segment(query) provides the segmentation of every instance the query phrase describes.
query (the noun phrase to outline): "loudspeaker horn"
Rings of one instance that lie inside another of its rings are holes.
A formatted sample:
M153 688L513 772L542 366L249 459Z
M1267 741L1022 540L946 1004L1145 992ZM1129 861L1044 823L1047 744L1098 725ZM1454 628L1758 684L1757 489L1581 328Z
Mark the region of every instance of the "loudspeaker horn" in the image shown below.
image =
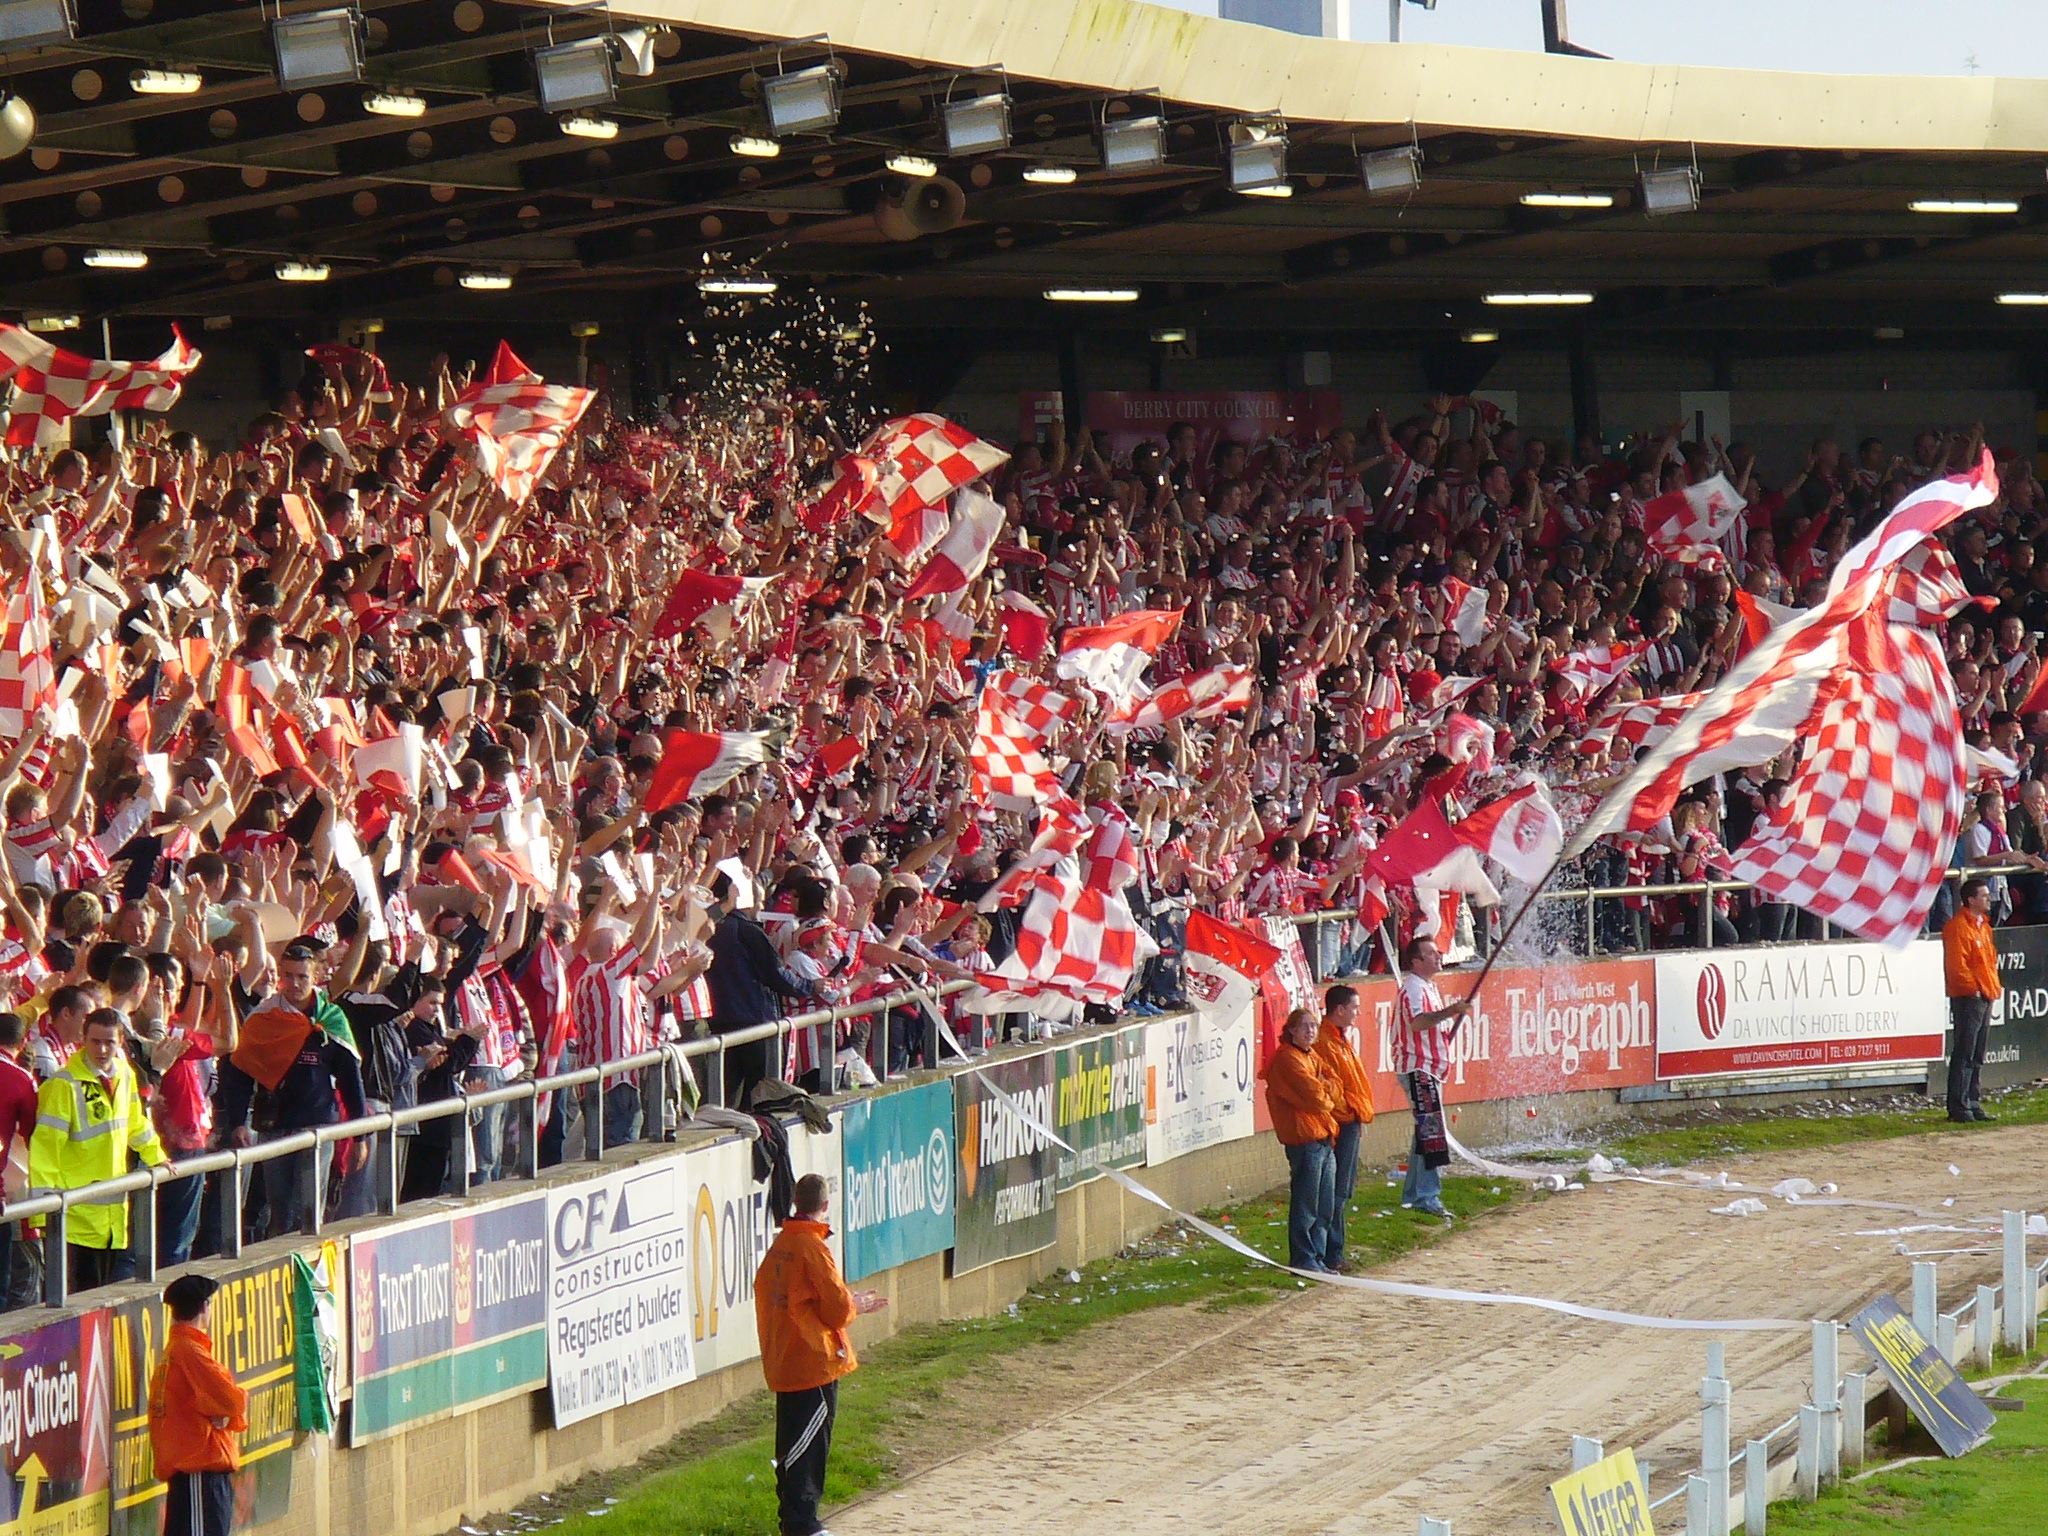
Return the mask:
M965 216L966 200L963 190L950 178L939 176L918 179L897 190L885 193L873 212L873 218L879 230L891 240L912 241L926 235L947 232L957 227Z

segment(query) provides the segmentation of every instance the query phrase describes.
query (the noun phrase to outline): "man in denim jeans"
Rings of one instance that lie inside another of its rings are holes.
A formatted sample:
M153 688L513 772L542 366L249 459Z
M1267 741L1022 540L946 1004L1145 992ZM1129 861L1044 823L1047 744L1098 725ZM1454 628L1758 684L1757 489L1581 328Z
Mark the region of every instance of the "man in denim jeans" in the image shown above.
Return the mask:
M1402 1207L1449 1219L1440 1197L1440 1168L1449 1161L1448 1136L1442 1111L1439 1085L1449 1073L1453 1038L1464 1019L1473 1010L1470 998L1447 1006L1434 980L1443 962L1431 937L1416 937L1401 952L1402 971L1396 1007L1393 1061L1410 1099L1415 1120L1408 1169L1401 1196Z
M1297 1009L1288 1015L1281 1042L1263 1071L1276 1136L1286 1150L1290 1166L1289 1266L1301 1271L1326 1272L1331 1228L1337 1217L1335 1185L1336 1108L1343 1091L1314 1049L1319 1023L1313 1010Z

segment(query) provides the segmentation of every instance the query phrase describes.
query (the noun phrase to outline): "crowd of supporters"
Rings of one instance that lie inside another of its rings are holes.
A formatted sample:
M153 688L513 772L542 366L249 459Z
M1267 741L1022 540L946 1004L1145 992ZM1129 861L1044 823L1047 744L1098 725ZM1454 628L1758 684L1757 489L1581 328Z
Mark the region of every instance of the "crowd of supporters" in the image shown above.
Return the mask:
M1588 722L1618 703L1709 688L1737 656L1756 605L1810 602L1850 540L1910 488L1975 460L1978 433L1923 433L1909 445L1817 443L1797 472L1768 485L1745 447L1651 432L1615 451L1533 438L1471 402L1441 398L1313 443L1223 441L1201 456L1188 426L1119 460L1094 436L1020 444L988 483L1008 516L996 560L960 594L905 602L906 572L866 517L806 525L856 427L795 390L725 410L672 398L654 420L628 423L600 393L528 497L508 496L443 420L467 379L441 361L422 383L389 383L369 358L331 347L239 443L204 444L156 416L134 419L124 442L23 453L11 469L0 554L10 599L1 663L0 1102L20 1147L12 1194L434 1100L993 967L1016 941L1016 909L979 903L1033 838L1032 819L975 797L969 771L978 689L999 668L1049 680L1061 630L1139 608L1183 611L1147 674L1152 687L1220 665L1253 671L1251 704L1217 718L1109 734L1094 694L1047 739L1076 799L1127 820L1139 867L1130 906L1160 944L1126 1001L1140 1012L1178 1001L1177 914L1250 918L1356 905L1374 840L1428 791L1474 803L1534 770L1565 805L1596 793L1636 749L1625 737L1588 741ZM1960 858L2044 870L1998 886L2000 915L2048 916L2048 784L2031 776L2046 717L2016 715L2035 684L2048 598L2041 489L2024 457L2000 453L2003 498L1950 540L1983 611L1951 625L1949 649L1970 739L2012 763L1974 802ZM942 1048L927 1010L901 1009L739 1048L701 1085L682 1065L543 1103L542 1161L602 1129L606 1142L667 1133L702 1089L737 1106L766 1078L822 1090L933 1063ZM1700 877L1781 788L1763 770L1691 791L1665 827L1598 846L1565 883L1643 886ZM241 1211L223 1210L221 1179L178 1178L160 1190L154 1241L164 1262L215 1251L232 1221L255 1237L294 1228L311 1184L302 1154L265 1165ZM403 1137L402 1195L420 1199L498 1175L513 1155L514 1118L498 1106L425 1122ZM1748 502L1724 561L1675 567L1646 552L1643 505L1719 471ZM707 793L648 808L670 733L769 732L767 757ZM1697 897L1606 900L1591 940L1612 951L1699 939ZM1419 920L1404 892L1384 929L1333 923L1314 941L1325 969L1382 968ZM131 1271L135 1238L117 1205L69 1226L74 1272L85 1284ZM330 1216L368 1213L380 1173L357 1141L324 1168ZM1721 940L1794 937L1801 915L1728 897L1710 917ZM686 573L749 578L740 597L671 632L669 597ZM48 1258L25 1229L6 1248L17 1305ZM80 1151L95 1106L125 1118L113 1158Z

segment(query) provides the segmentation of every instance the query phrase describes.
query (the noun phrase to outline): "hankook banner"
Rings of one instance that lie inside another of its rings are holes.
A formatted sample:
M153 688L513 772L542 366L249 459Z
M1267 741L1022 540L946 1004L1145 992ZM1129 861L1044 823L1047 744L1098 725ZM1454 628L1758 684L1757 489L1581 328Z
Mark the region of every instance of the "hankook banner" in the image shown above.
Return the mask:
M1056 1240L1058 1171L1053 1143L983 1085L983 1076L1025 1107L1039 1126L1054 1124L1054 1053L1043 1051L1023 1058L982 1063L977 1071L964 1072L952 1078L958 1146L957 1211L952 1273L957 1275L1048 1247Z

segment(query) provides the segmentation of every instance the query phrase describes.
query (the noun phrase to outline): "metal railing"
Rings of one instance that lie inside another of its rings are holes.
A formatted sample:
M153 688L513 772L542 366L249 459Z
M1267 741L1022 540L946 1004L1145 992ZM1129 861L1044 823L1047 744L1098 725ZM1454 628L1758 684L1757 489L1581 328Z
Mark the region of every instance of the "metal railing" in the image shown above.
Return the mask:
M163 1185L188 1177L226 1174L221 1196L221 1257L239 1257L245 1245L242 1216L252 1170L264 1164L305 1154L297 1175L304 1235L317 1236L327 1224L328 1150L340 1142L369 1138L374 1214L391 1217L400 1209L398 1141L402 1128L458 1117L463 1124L451 1139L451 1178L467 1191L474 1168L474 1146L466 1127L470 1112L501 1104L517 1107L519 1155L510 1178L537 1178L541 1165L540 1096L562 1091L581 1095L585 1162L603 1159L605 1111L599 1086L614 1079L640 1078L642 1108L663 1103L661 1095L647 1093L647 1075L706 1061L705 1101L723 1102L727 1054L736 1047L785 1038L800 1030L937 1001L974 985L959 979L825 1008L727 1033L691 1039L604 1063L421 1104L282 1134L246 1147L225 1148L71 1189L38 1192L0 1208L0 1221L44 1220L43 1300L51 1307L65 1307L70 1296L66 1236L70 1212L80 1206L128 1202L131 1216L130 1245L137 1281L157 1277L157 1197ZM662 1136L659 1113L645 1116L641 1141Z

